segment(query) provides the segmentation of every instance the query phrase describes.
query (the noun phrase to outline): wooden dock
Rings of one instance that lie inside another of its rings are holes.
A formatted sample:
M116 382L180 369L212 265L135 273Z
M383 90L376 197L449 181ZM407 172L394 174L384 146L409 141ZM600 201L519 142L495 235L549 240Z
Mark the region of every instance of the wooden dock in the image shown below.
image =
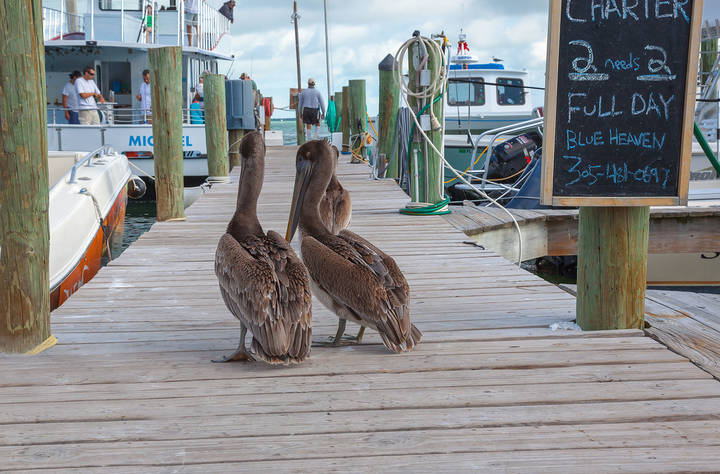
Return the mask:
M353 229L395 257L411 284L413 321L424 333L423 342L410 354L390 355L371 331L362 345L342 348L314 348L310 359L299 366L274 368L258 363L213 364L209 360L235 348L240 327L221 300L213 270L215 246L235 206L237 168L231 185L217 185L187 211L187 222L158 223L53 314L53 332L60 344L35 357L0 355L0 472L48 469L57 472L212 472L439 471L582 472L717 471L720 448L720 381L639 331L585 333L550 329L551 323L574 320L575 300L570 294L520 269L494 253L465 243L468 238L440 217L411 217L396 213L408 200L392 181L371 181L363 165L348 165L341 156L340 179L353 195ZM259 212L265 229L285 230L294 173L294 148L270 148ZM316 340L333 336L337 320L317 302L313 304L313 333Z

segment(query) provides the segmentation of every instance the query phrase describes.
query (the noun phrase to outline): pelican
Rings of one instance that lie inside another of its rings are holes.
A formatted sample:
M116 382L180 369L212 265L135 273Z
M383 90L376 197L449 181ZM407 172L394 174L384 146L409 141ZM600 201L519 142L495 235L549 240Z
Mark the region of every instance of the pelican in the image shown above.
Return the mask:
M324 225L319 213L319 203L332 178L334 154L329 145L321 141L311 141L300 147L296 157L296 177L286 237L287 242L291 241L299 224L302 232L301 255L309 273L313 292L324 305L340 318L339 326L334 343L339 343L345 328L345 321L349 320L378 331L386 347L393 352L409 351L421 340L422 334L410 321L409 302L409 289L406 279L392 258L361 237L347 230L334 234Z
M269 231L265 235L257 217L257 201L263 184L265 147L262 137L258 132L252 132L245 136L240 144L241 168L236 209L224 235L220 239L216 252L215 269L223 299L230 312L241 322L241 335L237 351L215 362L258 359L271 364L300 363L309 353L311 342L311 296L308 272L287 241L274 231ZM250 351L245 347L245 338L248 328L253 336Z
M319 207L320 216L322 221L331 233L336 234L340 231L347 228L350 222L352 210L350 194L340 183L336 176L337 163L339 156L339 151L335 146L331 146L334 155L333 164L333 172L330 181L320 202Z

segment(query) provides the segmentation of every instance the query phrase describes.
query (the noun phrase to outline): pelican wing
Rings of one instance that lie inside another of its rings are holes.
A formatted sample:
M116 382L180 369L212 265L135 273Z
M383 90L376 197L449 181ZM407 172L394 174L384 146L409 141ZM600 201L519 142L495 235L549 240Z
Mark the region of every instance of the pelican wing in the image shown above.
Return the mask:
M400 272L401 280L400 285L395 282L381 255L360 240L352 239L352 232L342 236L329 236L321 242L309 235L302 239L302 251L303 259L313 281L337 301L348 307L362 320L377 328L386 346L392 350L398 352L411 348L419 339L419 331L411 325L407 301L407 291L403 292L403 283L407 288L407 283Z
M298 269L298 258L290 248L276 245L274 236L266 238L253 237L245 240L242 245L229 234L221 236L216 253L215 269L224 299L229 309L253 334L253 348L263 351L258 355L264 358L281 359L292 353L301 361L309 349L311 306L308 276Z

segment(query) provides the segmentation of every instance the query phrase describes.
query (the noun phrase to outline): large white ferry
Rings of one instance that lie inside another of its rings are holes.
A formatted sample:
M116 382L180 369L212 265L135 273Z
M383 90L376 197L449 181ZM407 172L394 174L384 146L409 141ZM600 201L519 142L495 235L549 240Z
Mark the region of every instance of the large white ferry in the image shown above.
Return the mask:
M164 46L181 46L183 50L182 60L184 173L188 185L197 184L208 176L204 125L191 112L191 106L202 72L218 73L218 61L232 60L231 47L230 21L218 11L219 1L198 0L199 10L196 18L187 12L183 0L43 0L43 14L48 110L48 141L50 151L88 151L104 146L111 146L120 153L126 154L132 163L149 175L154 175L152 155L153 146L152 125L148 124L137 98L142 80L142 71L149 68L148 49ZM98 105L102 117L100 125L72 125L67 122L62 104L62 89L72 71L81 70L88 65L95 68L95 80L107 103Z

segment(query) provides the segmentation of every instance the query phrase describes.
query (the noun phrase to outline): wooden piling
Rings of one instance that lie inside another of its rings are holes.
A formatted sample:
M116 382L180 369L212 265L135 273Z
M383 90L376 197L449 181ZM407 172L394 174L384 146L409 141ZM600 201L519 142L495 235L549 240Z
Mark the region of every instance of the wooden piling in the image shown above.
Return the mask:
M394 153L395 137L395 131L397 119L399 98L399 88L395 83L394 76L397 65L393 56L389 53L379 65L379 103L378 126L378 159L384 158L385 162L378 169L386 168L385 176L397 178L398 174L397 158Z
M229 160L228 153L228 137L226 121L226 105L225 82L224 76L219 74L210 74L204 76L205 129L208 165L208 173L210 177L228 177Z
M579 215L577 324L585 330L638 329L643 328L647 264L647 256L649 229L649 207L581 207Z
M350 118L351 135L355 137L351 142L352 152L365 159L365 134L367 130L366 84L366 80L362 79L349 81L350 101L351 105L350 110L351 113Z
M410 152L410 175L413 176L415 172L415 162L414 157L417 153L417 169L419 177L418 189L412 191L411 196L419 202L437 203L443 200L442 172L443 168L441 157L427 144L419 132L415 129L414 138ZM443 118L442 99L438 99L432 106L429 101L436 99L437 95L433 98L429 98L419 101L411 96L409 101L414 113L422 112L421 115L430 115L430 106L433 112L439 123L442 124ZM441 151L443 147L442 138L442 129L438 128L434 130L425 130L426 134L436 148ZM410 80L408 86L411 91L415 92L423 88L416 83L416 71L412 60L409 60L408 76ZM442 57L437 57L434 49L427 47L429 57L426 68L433 71L437 64L442 61ZM413 44L410 48L409 53L411 58L418 46ZM424 157L427 152L427 159Z
M29 0L22 2L0 2L0 22L7 40L0 42L0 147L0 283L0 352L21 353L30 351L53 339L50 330L49 265L49 233L48 214L49 198L46 123L47 119L42 16L42 0Z
M342 120L343 98L343 93L340 91L334 94L335 99L336 113L336 132L342 132Z
M229 153L230 169L241 165L240 150L240 142L244 135L244 130L228 130L229 138L229 147L230 151Z
M343 104L341 116L342 137L342 152L346 154L350 153L350 107L351 103L350 98L350 90L349 86L345 86L342 88Z
M184 219L183 183L182 82L182 47L170 47L152 48L148 50L151 75L153 122L152 126L154 141L153 152L154 156L157 215L157 221L175 220Z

